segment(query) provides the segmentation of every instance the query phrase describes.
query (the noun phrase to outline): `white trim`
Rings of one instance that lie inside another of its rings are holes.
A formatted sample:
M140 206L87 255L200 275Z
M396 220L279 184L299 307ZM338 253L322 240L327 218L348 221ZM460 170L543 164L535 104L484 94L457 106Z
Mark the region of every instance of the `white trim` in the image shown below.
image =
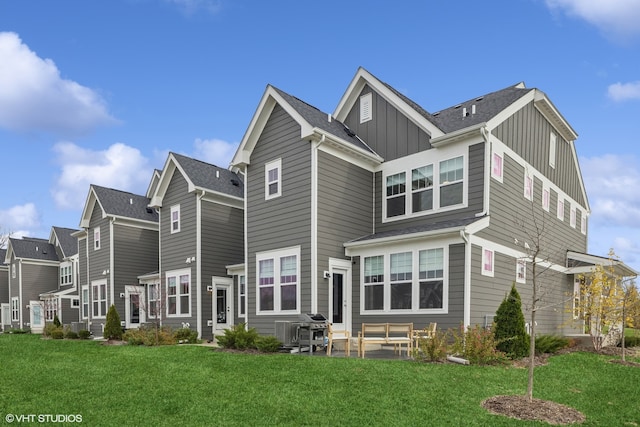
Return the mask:
M504 167L504 156L502 152L494 151L491 156L491 177L498 181L498 182L503 183ZM496 159L499 159L499 171L496 170L498 165L496 162Z
M551 133L550 131L549 154L549 165L550 167L555 169L556 165L557 145L557 138L556 134L552 131Z
M282 248L277 250L260 252L255 254L255 262L256 310L256 315L268 315L297 314L301 313L301 288L302 284L301 269L301 249L299 245L294 247ZM280 259L289 256L295 256L297 265L296 298L296 308L293 310L283 310L280 308L281 304L280 295L281 297L281 286L279 273L280 271ZM273 273L274 277L273 292L273 310L260 310L260 262L265 261L270 259L273 260Z
M359 97L359 114L360 124L373 120L373 114L372 93L370 92L365 94L364 94Z
M80 297L81 301L80 312L80 319L88 319L91 308L91 294L90 287L88 284L81 287ZM84 293L86 290L86 302ZM86 303L86 312L85 309L85 301Z
M115 280L114 282L115 273L114 269L115 263L115 247L114 243L115 237L114 228L115 218L112 218L109 222L109 270L108 268L109 280L108 286L110 289L110 294L111 298L110 301L107 301L107 311L111 304L115 304Z
M230 327L234 325L235 313L234 309L235 307L235 300L233 278L217 276L212 276L212 285L213 289L212 296L212 321L213 319L212 333L215 334L215 331L221 331L227 327ZM217 288L223 288L227 291L226 300L228 310L226 314L227 323L218 323L216 310L217 306ZM226 325L226 327L220 328L220 325Z
M550 207L551 191L547 184L543 184L541 198L542 207L545 212L550 212ZM546 195L546 200L545 197L545 193Z
M202 299L202 200L201 200L205 193L203 190L199 195L196 195L196 295L196 329L198 334L198 338L202 338L203 326Z
M576 228L577 216L576 206L574 204L570 204L570 225L572 228Z
M190 267L185 269L173 270L165 272L165 281L164 285L165 289L165 293L166 305L166 313L167 318L180 318L191 317L191 311L193 289L192 282L192 273ZM184 276L186 275L189 277L188 312L184 313L182 312L181 297L185 295L180 293L180 276ZM176 294L173 296L176 300L176 314L169 314L170 305L168 301L170 296L168 291L169 287L169 278L173 278L176 278ZM178 309L178 308L180 308L180 313Z
M526 283L526 276L527 264L526 259L521 258L517 258L516 261L516 282L519 283Z
M481 274L485 276L494 277L495 265L495 251L486 247L482 247L481 250Z
M283 159L279 158L266 163L265 162L264 169L264 190L265 200L273 199L281 196L282 194L283 175L282 172L282 160ZM277 170L277 176L274 181L269 181L269 175L272 170ZM277 190L274 194L270 193L270 183L277 183Z
M333 298L333 278L334 270L339 270L344 271L343 293L346 300L346 306L343 312L343 322L345 329L351 331L352 329L352 317L353 313L352 302L352 262L348 260L333 258L329 258L328 262L328 266L331 277L328 280L329 309L328 310L329 320L332 321L332 307L331 309Z
M318 147L322 142L316 144L312 144L311 151L311 313L318 313L318 250L317 246L318 238L318 218L319 214L318 195Z
M237 296L238 318L247 319L247 283L245 275L243 271L241 274L236 275L237 279L237 284L238 291ZM241 277L244 281L244 292L242 292L241 284ZM244 295L244 305L242 299L242 298Z
M169 222L170 234L179 233L181 230L181 215L180 204L175 204L170 207L170 220ZM174 220L174 214L177 214L177 220ZM177 228L174 229L174 224L177 224Z
M90 315L91 319L106 319L106 315L109 307L108 301L107 288L108 286L107 279L99 279L91 282L90 289ZM104 300L103 300L99 299L101 286L104 286ZM98 288L98 299L94 302L94 288ZM98 306L97 315L95 314L94 304L97 300ZM104 301L104 313L102 313L100 302Z
M565 213L565 202L564 197L563 199L559 193L558 196L556 210L556 214L557 218L561 221L564 221Z

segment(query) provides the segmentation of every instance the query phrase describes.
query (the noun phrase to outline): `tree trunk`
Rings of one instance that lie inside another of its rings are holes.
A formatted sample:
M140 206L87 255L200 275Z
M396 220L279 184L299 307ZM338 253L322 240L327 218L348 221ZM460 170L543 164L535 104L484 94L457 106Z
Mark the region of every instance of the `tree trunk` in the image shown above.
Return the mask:
M527 396L528 401L532 403L533 397L534 374L535 362L535 332L537 301L536 265L535 258L532 266L533 280L531 316L529 332L530 330L530 348L528 377ZM537 250L535 255L537 256Z

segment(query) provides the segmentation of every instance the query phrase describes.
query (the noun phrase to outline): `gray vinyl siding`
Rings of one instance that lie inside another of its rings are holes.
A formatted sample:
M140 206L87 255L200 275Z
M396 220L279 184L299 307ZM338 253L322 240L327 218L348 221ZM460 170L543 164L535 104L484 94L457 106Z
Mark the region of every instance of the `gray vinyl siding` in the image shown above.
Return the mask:
M196 257L197 227L196 216L196 193L188 193L188 183L177 168L167 188L163 201L160 222L161 243L162 247L161 254L161 285L166 295L166 272L176 270L189 269L191 281L190 285L191 303L190 317L170 317L166 315L167 308L165 303L163 324L175 328L181 328L183 322L189 322L192 329L196 329L197 302L196 291L196 261L188 264L185 261L187 257ZM180 232L171 233L171 207L180 204ZM202 285L206 288L206 284Z
M90 301L89 310L90 331L93 333L94 337L103 337L102 326L106 321L106 313L104 318L98 318L94 320L92 282L106 279L107 283L106 293L107 301L106 305L108 310L109 306L115 302L111 298L111 293L110 288L112 285L110 278L110 274L103 275L102 273L107 269L111 270L110 257L110 237L111 233L110 226L110 220L107 218L102 218L102 210L97 202L94 206L90 219L87 238L89 265L88 271L89 297ZM96 227L100 227L100 249L95 250L94 231ZM114 297L119 297L119 295L114 295Z
M79 251L78 256L78 289L81 290L82 286L89 284L88 275L88 261L86 253L87 238L78 238L78 247Z
M8 280L9 301L10 305L12 298L20 296L19 292L20 274L20 262L16 260L15 255L12 255L9 265ZM24 309L25 303L24 305L21 300L19 304L19 309L23 316L26 311ZM21 327L18 322L12 321L11 326L17 328ZM13 277L12 272L13 266L15 266L15 277ZM10 309L11 311L11 304Z
M576 165L572 148L574 143L564 140L561 136L536 108L533 103L529 103L493 130L492 134L499 139L565 192L582 206L586 204L580 183L580 172ZM556 164L554 169L549 164L550 135L552 131L556 134Z
M250 164L247 169L247 237L248 243L247 276L248 323L262 334L275 335L275 320L297 320L298 315L256 315L256 253L296 246L300 247L301 252L299 285L300 289L301 312L308 312L311 308L311 266L311 148L309 142L300 139L300 127L280 106L276 105L253 151ZM282 196L265 201L265 163L281 158L282 176L281 188Z
M427 223L434 223L446 220L460 219L472 217L476 214L483 211L484 195L484 168L485 164L484 160L485 146L484 142L479 144L470 145L468 149L468 202L466 207L455 210L440 212L389 222L383 223L382 218L383 213L382 204L385 200L385 194L386 188L383 182L383 174L380 172L376 173L375 211L376 213L376 232L381 232L421 225ZM408 189L406 197L410 197L410 192ZM435 187L433 191L439 191Z
M370 87L366 84L359 96L372 92L372 120L360 124L360 103L358 99L345 119L344 123L351 129L378 154L387 161L395 159L426 150L431 148L429 135L411 121L406 116L387 101Z
M61 311L59 320L65 325L71 325L72 322L79 322L79 309L77 308L71 307L71 299L67 298L60 298L60 307Z
M40 301L40 294L57 289L58 275L58 269L57 265L37 265L31 264L27 261L22 261L22 299L20 302L20 310L22 310L23 320L22 328L26 327L26 323L30 322L29 315L29 310L25 310L25 306L31 301ZM17 292L11 296L20 296Z
M9 302L9 277L10 271L8 267L0 267L0 303L5 303Z

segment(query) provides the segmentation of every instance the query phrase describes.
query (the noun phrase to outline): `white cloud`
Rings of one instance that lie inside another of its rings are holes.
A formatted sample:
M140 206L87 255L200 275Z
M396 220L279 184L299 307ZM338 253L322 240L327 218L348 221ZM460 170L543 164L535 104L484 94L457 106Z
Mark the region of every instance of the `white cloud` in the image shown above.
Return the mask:
M191 15L201 10L213 14L217 13L220 10L221 6L220 2L215 0L165 0L167 3L176 5L187 15Z
M84 133L98 126L115 123L115 119L110 116L104 101L96 92L73 81L62 78L53 60L40 58L24 44L17 34L10 32L0 32L0 106L0 126L13 131L32 132L44 131L65 135L74 135Z
M608 97L617 102L621 101L637 99L640 100L640 80L635 82L627 83L620 83L620 82L613 84L608 87Z
M562 10L571 16L575 16L585 20L598 28L607 36L619 40L627 40L640 35L640 2L636 0L546 0L547 6L553 10Z
M24 229L37 228L40 224L40 216L34 203L27 203L23 205L18 205L5 209L0 210L0 231L4 233L26 233L19 229Z
M232 143L217 139L206 140L196 139L194 143L194 157L200 160L225 168L229 165L237 148L238 144L236 143Z
M121 143L113 144L105 150L98 151L86 149L69 142L56 144L53 149L56 154L57 162L61 164L61 172L52 191L53 197L58 207L68 209L81 209L84 205L90 183L102 186L140 194L144 194L151 178L153 169L149 165L148 159L143 156L139 150Z

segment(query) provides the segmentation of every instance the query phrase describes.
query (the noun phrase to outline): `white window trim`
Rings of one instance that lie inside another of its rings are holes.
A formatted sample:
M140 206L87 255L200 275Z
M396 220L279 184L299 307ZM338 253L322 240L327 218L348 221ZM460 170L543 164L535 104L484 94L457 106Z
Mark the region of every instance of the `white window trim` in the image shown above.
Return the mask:
M238 318L247 318L246 308L246 304L245 306L247 295L246 276L243 274L241 274L237 276L238 278ZM242 293L241 282L244 281L244 293ZM242 297L244 297L244 304L242 298Z
M12 322L19 322L20 313L19 306L19 297L12 297L11 304L11 318Z
M576 228L577 217L577 213L576 208L572 203L570 206L570 225L572 228Z
M105 319L109 306L108 307L107 283L107 279L104 280L96 281L91 284L91 313L92 319ZM98 287L98 295L100 295L100 286L104 286L105 289L104 300L100 299L94 301L93 296L93 289ZM98 314L95 313L93 304L97 301L98 305ZM103 301L105 302L104 306L105 310L104 313L101 313L101 302Z
M504 157L503 153L498 152L494 151L491 160L491 177L497 180L498 182L503 183L504 167ZM496 158L500 158L500 165L499 174L496 170Z
M372 93L368 93L363 95L359 99L359 110L360 124L367 122L372 120L373 114L372 97Z
M301 309L301 285L302 281L301 274L301 261L300 256L301 250L299 246L271 251L256 253L256 315L263 315L299 314ZM280 259L289 256L296 256L297 270L296 299L296 310L281 310L281 294L280 273ZM274 264L274 293L273 310L260 310L260 284L259 269L260 261L268 260L273 258Z
M557 217L559 220L564 221L564 214L565 202L563 198L559 195L558 194L557 207Z
M89 318L89 314L91 307L90 294L90 290L89 285L83 285L81 291L81 300L82 298L80 310L81 310L81 315L82 319L87 319ZM85 298L85 290L86 292L86 301ZM86 305L86 310L85 307L85 303Z
M494 277L495 263L495 251L484 247L482 247L481 266L481 274L485 276ZM490 253L491 261L488 269L487 267L487 255Z
M60 276L60 285L64 286L73 285L73 263L66 261L61 263L59 268Z
M524 198L530 201L533 201L534 187L534 176L527 171L525 169L524 181L523 194Z
M14 262L11 267L12 267L12 278L15 279L16 277L16 266L15 262Z
M177 233L181 231L181 216L180 205L178 204L176 205L171 206L170 211L170 233L172 234ZM177 213L177 220L174 221L174 213ZM178 227L174 229L174 223L176 223Z
M101 248L101 232L100 227L96 227L93 234L94 236L93 246L94 250L100 250Z
M581 233L585 235L587 234L587 217L585 213L583 211L581 214Z
M161 283L148 283L146 286L147 295L146 308L146 312L145 314L148 319L157 319L159 315L162 308L162 300ZM156 303L155 314L151 311L151 304L155 302ZM155 296L151 291L151 287L155 288Z
M265 164L264 174L265 200L273 199L282 196L282 162L280 158ZM277 175L276 182L278 186L277 188L277 192L273 194L269 194L269 172L275 169L277 170Z
M179 270L167 271L165 275L165 290L166 312L166 316L170 318L191 317L191 311L193 287L191 281L192 277L191 273L191 269L183 269ZM180 294L180 277L180 276L189 275L188 313L180 313L181 305L181 297L185 294ZM176 278L176 314L169 314L169 310L170 306L169 302L169 278L174 277Z
M70 306L73 308L80 308L80 299L79 297L75 297L70 299Z
M547 186L543 186L541 203L544 211L548 212L550 211L550 207L551 193L550 188ZM545 193L546 195L546 201L545 198Z
M516 282L519 283L526 283L526 276L527 264L526 259L525 259L520 258L516 259Z
M553 132L550 133L549 155L549 163L550 167L555 169L556 163L557 140L556 134Z

